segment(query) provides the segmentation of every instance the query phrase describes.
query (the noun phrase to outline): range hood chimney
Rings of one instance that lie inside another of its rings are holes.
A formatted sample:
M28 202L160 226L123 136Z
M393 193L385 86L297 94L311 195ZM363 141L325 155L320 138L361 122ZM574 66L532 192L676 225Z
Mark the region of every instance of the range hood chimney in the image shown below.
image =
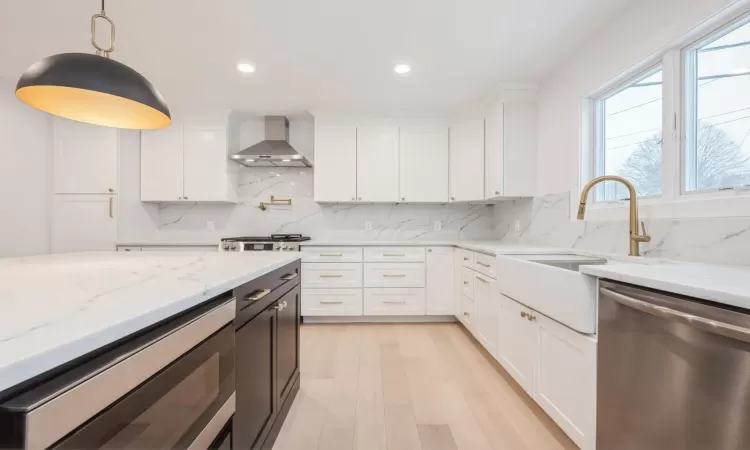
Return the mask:
M312 167L311 162L291 146L289 142L289 120L283 116L265 116L265 135L262 141L238 152L231 156L231 160L248 167Z

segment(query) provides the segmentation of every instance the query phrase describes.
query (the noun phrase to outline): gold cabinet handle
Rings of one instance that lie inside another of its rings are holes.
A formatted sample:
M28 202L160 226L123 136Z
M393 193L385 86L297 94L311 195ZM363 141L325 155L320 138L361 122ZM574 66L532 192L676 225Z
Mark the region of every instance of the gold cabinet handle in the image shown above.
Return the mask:
M527 314L527 317L529 321L535 321L537 318L538 317L530 314Z
M395 301L383 300L382 303L387 304L403 304L407 302L403 300L401 301Z
M397 278L406 277L406 274L384 274L381 276L386 277L393 278Z
M407 255L403 253L382 253L382 256L385 257L404 257Z
M245 299L249 301L256 301L261 299L268 295L271 291L271 289L263 289L258 292L257 290L255 293L248 295Z
M341 253L320 253L320 256L323 257L340 257L344 255Z
M113 218L113 197L111 197L110 196L108 205L109 211L109 217L112 218Z
M492 266L488 264L487 264L477 261L477 265L478 264L486 268L490 268Z
M521 313L520 311L520 316L523 318L527 318L528 314L527 313L522 311Z
M318 276L321 278L339 278L343 276L342 274L322 274Z
M469 285L469 282L467 281L463 281L464 286L465 285Z
M328 301L322 300L318 303L323 304L341 304L344 302L342 301Z
M489 283L490 282L478 276L476 276L477 279L485 283Z
M469 257L463 257L464 262L465 261L469 261Z
M281 277L282 280L288 281L293 279L297 277L298 275L298 273L289 273L291 274L287 274Z
M283 308L287 308L288 306L288 302L286 301L285 300L282 304Z

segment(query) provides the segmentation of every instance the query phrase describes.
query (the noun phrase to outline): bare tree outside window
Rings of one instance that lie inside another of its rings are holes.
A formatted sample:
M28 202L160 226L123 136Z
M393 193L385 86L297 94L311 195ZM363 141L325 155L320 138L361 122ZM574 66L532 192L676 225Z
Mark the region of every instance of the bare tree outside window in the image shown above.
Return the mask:
M738 185L746 181L750 175L750 158L743 153L740 145L733 141L727 133L721 129L710 125L701 125L698 131L697 144L698 189L706 189ZM630 155L619 171L619 175L627 178L633 182L641 196L655 195L661 192L661 175L662 147L661 136L657 134L653 138L639 144L639 148Z

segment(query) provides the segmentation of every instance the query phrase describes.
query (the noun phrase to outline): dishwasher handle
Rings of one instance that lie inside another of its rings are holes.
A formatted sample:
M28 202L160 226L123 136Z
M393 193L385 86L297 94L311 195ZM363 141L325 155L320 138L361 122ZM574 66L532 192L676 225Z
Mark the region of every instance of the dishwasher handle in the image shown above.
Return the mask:
M622 294L605 287L599 288L602 294L623 305L642 312L667 320L684 324L703 331L748 343L750 343L750 328L739 326L684 312L651 303Z

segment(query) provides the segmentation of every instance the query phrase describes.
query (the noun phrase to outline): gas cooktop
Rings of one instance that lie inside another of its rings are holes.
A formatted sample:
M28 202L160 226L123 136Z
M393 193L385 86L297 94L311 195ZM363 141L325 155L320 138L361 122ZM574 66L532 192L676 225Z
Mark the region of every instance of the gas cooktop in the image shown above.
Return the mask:
M311 240L310 237L299 234L274 234L269 236L250 236L222 238L219 247L219 251L299 251L299 245L295 243Z

